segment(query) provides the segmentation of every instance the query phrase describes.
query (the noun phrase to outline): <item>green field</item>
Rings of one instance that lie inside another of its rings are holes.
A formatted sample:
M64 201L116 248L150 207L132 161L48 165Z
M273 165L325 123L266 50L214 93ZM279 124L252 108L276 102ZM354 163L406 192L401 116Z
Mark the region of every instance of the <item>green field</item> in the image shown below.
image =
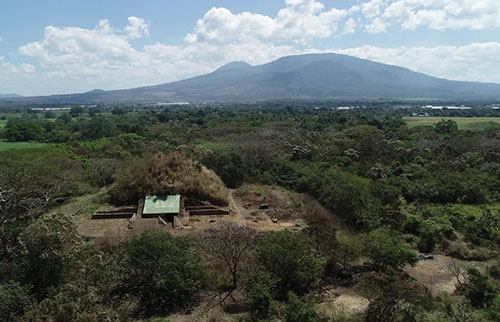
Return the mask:
M203 147L209 150L215 151L219 151L223 150L226 146L226 144L224 143L216 142L212 142L204 140L199 140L194 143L197 145Z
M0 120L0 129L6 128L5 127L7 124L7 120Z
M443 119L447 120L451 120L455 121L460 129L486 129L484 128L495 126L494 122L500 126L500 117L404 117L403 119L407 124L410 129L417 126L431 126Z
M9 142L1 140L0 141L0 152L15 149L27 149L36 148L46 145L42 143L22 142Z

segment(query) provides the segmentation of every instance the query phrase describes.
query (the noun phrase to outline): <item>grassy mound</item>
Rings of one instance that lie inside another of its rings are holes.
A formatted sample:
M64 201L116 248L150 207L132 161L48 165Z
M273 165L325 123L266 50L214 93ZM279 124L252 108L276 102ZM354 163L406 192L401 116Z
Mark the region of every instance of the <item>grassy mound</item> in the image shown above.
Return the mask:
M181 194L186 197L204 200L219 205L228 205L228 190L217 175L213 171L209 170L202 165L188 158L183 154L178 152L174 152L169 154L158 153L151 158L133 161L127 166L118 171L116 178L116 183L110 191L112 201L117 204L134 203L140 199L147 195Z

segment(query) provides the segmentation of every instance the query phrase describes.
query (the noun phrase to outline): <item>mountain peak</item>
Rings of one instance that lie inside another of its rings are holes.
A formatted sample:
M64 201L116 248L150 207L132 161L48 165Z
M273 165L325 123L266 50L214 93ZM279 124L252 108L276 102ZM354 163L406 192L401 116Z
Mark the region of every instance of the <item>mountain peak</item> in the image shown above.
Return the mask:
M296 99L334 100L345 99L435 99L498 100L500 96L500 84L494 84L451 81L429 76L404 68L349 56L333 54L315 54L288 56L263 65L252 66L245 62L233 62L223 66L211 73L175 82L126 90L105 91L95 90L87 93L39 98L25 98L18 101L70 103L136 102L152 103L185 101L194 102L242 102L267 100Z
M232 62L225 65L224 65L216 70L217 71L228 71L243 70L248 69L252 67L253 66L243 61L235 61L237 62Z
M99 94L107 92L101 89L95 89L90 91L89 91L83 94Z

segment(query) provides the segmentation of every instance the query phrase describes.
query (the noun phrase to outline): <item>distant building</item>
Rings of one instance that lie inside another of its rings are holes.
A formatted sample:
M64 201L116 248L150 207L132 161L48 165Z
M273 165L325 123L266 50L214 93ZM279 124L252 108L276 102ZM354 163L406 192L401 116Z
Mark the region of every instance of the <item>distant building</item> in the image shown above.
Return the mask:
M443 109L458 110L468 110L472 109L472 107L466 106L439 106L428 105L421 107L427 109L439 110Z
M188 102L172 102L168 103L156 103L156 106L171 106L182 105L182 106L186 105L190 105L190 103Z
M54 108L48 107L46 108L32 108L31 111L41 112L46 111L68 111L72 109L68 107Z

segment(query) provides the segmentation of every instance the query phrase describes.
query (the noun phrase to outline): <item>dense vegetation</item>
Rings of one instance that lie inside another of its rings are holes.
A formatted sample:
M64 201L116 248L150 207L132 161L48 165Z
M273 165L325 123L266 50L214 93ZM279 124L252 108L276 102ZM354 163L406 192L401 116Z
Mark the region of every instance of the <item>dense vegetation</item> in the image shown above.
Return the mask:
M334 319L316 309L322 289L334 285L354 286L371 302L363 316L346 317L344 321L496 321L500 315L500 258L497 250L500 244L500 130L494 123L461 131L453 121L442 121L434 126L409 128L401 118L414 110L385 108L342 111L306 106L275 105L247 107L175 108L161 110L116 108L109 112L96 109L73 109L70 113L48 114L11 114L1 134L5 141L45 143L41 147L0 151L0 321L121 321L147 319L190 310L209 296L218 305L242 295L246 313L237 317L245 321L328 321ZM226 187L237 188L245 182L279 186L314 197L348 227L349 233L335 231L332 218L303 214L309 228L299 232L288 230L261 235L242 227L221 227L196 238L171 236L152 231L117 246L98 247L79 234L71 213L52 213L53 209L78 196L104 190L103 201L118 204L134 202L145 193L180 193L221 204L228 204ZM427 289L408 277L401 269L417 262L417 252L435 252L466 260L490 261L487 270L457 270L458 289L453 296L440 295L433 298ZM478 109L462 111L431 111L438 116L496 116L497 110ZM219 250L221 240L235 247L229 254Z

